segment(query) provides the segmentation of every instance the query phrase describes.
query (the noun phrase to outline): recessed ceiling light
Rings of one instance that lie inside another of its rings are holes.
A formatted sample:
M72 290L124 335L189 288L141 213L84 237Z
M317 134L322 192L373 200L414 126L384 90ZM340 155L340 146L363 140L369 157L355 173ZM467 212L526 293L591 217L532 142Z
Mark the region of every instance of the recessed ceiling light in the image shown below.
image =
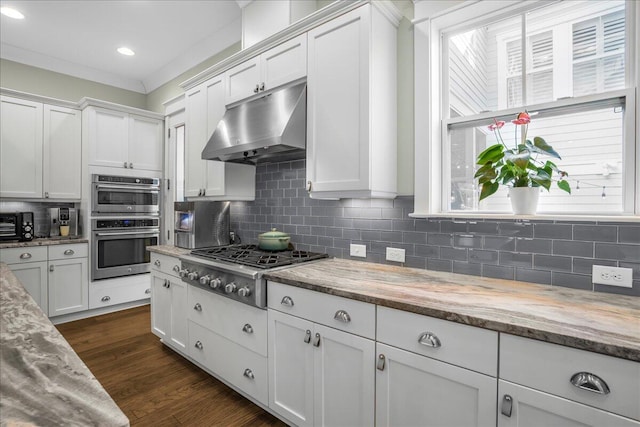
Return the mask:
M13 9L9 7L0 7L0 13L8 17L15 19L24 19L24 15L20 12L17 10Z
M135 55L135 52L129 48L127 47L121 47L116 50L120 53L120 54L128 56L132 56Z

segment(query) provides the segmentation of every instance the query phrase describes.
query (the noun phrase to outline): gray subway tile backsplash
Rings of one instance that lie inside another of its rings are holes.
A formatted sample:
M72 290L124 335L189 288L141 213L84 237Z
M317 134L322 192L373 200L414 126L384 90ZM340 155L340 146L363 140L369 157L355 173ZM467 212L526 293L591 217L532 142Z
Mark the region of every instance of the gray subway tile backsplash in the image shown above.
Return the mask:
M601 223L578 221L537 221L481 219L457 220L446 218L413 219L408 216L413 212L413 197L403 196L392 200L372 199L317 200L309 198L305 188L305 160L291 161L257 166L256 200L252 202L232 202L232 227L246 243L256 243L258 234L275 227L291 234L292 242L299 249L322 251L334 257L349 258L349 246L353 243L367 245L367 261L399 265L385 260L386 247L405 248L405 266L409 267L504 279L630 295L640 296L640 223L611 222ZM633 289L591 284L591 269L594 264L633 268Z

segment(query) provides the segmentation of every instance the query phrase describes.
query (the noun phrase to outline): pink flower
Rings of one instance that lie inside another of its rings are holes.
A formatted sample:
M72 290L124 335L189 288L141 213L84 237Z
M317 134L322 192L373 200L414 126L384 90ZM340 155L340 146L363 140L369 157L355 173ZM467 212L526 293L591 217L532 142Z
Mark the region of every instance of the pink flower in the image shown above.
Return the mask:
M511 121L513 124L518 125L524 125L530 123L530 117L528 113L526 112L522 112L518 114L516 119Z
M503 121L498 121L494 119L495 123L488 126L488 129L492 131L494 131L501 128L505 125L505 122Z

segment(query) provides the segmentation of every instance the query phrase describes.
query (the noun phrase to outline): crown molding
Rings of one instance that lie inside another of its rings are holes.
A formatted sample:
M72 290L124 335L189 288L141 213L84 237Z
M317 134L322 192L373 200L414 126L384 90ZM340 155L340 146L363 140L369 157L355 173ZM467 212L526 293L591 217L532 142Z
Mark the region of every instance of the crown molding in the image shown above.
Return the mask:
M55 98L29 93L7 88L0 88L0 95L13 97L31 101L36 102L44 103L57 106L75 109L80 109L78 102L75 102L67 100L63 100Z
M88 107L95 107L118 111L155 119L164 120L164 114L154 112L133 107L127 106L89 97L83 97L78 103L78 108L83 109L83 110Z

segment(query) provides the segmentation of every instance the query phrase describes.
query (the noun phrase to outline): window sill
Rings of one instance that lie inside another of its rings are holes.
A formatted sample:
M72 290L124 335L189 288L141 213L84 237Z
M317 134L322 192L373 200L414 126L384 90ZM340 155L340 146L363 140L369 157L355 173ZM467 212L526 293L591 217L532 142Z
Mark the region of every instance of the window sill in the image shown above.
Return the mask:
M412 218L447 218L465 220L484 219L493 220L500 220L504 219L511 220L540 221L578 221L601 222L640 222L640 216L628 215L592 215L562 214L517 215L508 213L482 213L478 212L468 213L457 212L435 213L425 213L415 212L408 215Z

